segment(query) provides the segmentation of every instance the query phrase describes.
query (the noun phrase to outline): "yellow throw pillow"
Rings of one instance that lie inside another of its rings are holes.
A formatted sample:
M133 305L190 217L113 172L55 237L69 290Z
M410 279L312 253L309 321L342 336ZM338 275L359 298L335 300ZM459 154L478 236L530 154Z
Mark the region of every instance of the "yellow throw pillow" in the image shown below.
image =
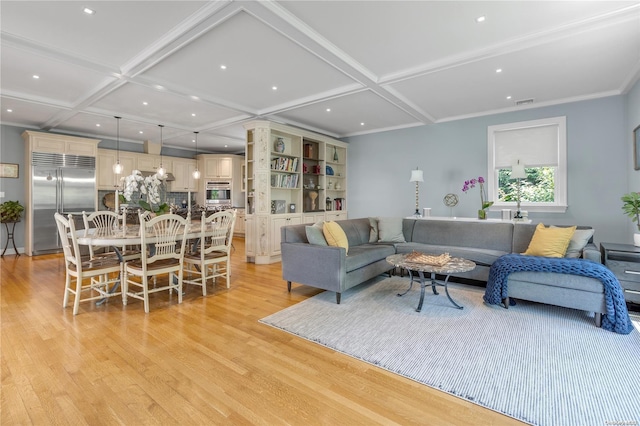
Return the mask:
M577 226L563 228L555 227L546 227L541 223L539 223L527 249L524 254L526 255L550 257L555 257L559 258L564 257L572 237Z
M333 221L324 222L323 227L323 233L326 240L329 246L338 247L345 247L347 254L349 248L348 241L347 237L344 231L339 224Z

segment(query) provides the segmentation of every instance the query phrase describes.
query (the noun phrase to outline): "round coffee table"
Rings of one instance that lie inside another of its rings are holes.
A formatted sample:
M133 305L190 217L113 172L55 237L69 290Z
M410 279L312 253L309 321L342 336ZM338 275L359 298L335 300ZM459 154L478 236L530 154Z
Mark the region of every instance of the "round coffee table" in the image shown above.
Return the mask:
M475 268L476 264L469 260L461 258L452 258L449 262L442 266L431 265L424 263L420 263L407 259L408 253L391 255L386 258L387 262L397 267L403 268L407 270L411 279L409 288L404 293L400 293L396 296L403 296L411 290L413 284L416 279L415 274L417 273L421 287L421 291L419 303L416 312L421 312L424 298L426 283L424 273L430 273L430 284L435 295L439 294L436 289L436 286L441 286L445 288L445 292L450 302L458 309L463 309L463 306L458 305L451 297L448 291L448 281L451 274L471 271ZM445 275L446 277L444 281L436 280L436 274Z

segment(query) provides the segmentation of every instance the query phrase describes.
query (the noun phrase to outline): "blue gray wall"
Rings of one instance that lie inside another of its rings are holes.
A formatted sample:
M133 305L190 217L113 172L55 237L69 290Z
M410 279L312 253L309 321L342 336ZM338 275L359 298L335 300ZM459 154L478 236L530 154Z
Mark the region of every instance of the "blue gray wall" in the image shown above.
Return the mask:
M480 202L478 190L472 190L465 194L461 190L464 180L487 175L487 126L558 116L567 116L568 150L568 208L566 213L530 213L529 217L536 223L590 225L596 228L595 241L629 243L633 241L628 218L622 214L620 197L631 189L640 190L639 171L634 171L630 159L631 129L640 123L640 83L636 83L632 91L626 95L538 108L347 138L349 144L348 209L350 217L383 216L409 216L415 211L415 185L409 182L410 170L418 167L424 171L425 182L420 184L420 207L432 207L432 216L475 217ZM444 205L443 197L448 193L458 194L460 202L453 210ZM490 212L489 217L498 218L501 212Z

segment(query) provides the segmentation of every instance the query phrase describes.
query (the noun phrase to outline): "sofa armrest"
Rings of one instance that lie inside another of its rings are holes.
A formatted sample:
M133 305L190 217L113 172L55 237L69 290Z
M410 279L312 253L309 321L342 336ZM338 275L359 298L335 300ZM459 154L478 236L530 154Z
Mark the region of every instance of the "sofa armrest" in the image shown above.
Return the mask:
M341 287L346 273L346 250L341 247L322 246L305 243L281 243L282 275L284 280L312 286L323 289L338 292L342 291Z
M585 260L586 259L599 263L602 263L601 258L601 253L600 251L594 243L589 243L584 247L582 256Z

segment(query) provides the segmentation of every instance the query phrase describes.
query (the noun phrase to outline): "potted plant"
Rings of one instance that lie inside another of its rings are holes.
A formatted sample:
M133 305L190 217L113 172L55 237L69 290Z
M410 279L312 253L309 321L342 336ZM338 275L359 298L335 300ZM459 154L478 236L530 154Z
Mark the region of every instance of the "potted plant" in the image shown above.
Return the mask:
M19 201L7 201L0 204L0 222L5 223L15 222L19 222L24 208Z
M632 192L624 195L620 198L623 202L622 208L625 214L631 218L634 223L635 221L638 231L639 232L634 233L634 246L640 246L640 192Z
M466 193L469 189L474 188L477 183L480 187L481 205L481 209L478 210L478 218L483 220L487 219L487 214L486 209L495 204L491 201L487 201L487 197L486 192L484 185L485 181L483 177L481 176L477 178L472 178L471 180L465 181L463 186L462 191Z

